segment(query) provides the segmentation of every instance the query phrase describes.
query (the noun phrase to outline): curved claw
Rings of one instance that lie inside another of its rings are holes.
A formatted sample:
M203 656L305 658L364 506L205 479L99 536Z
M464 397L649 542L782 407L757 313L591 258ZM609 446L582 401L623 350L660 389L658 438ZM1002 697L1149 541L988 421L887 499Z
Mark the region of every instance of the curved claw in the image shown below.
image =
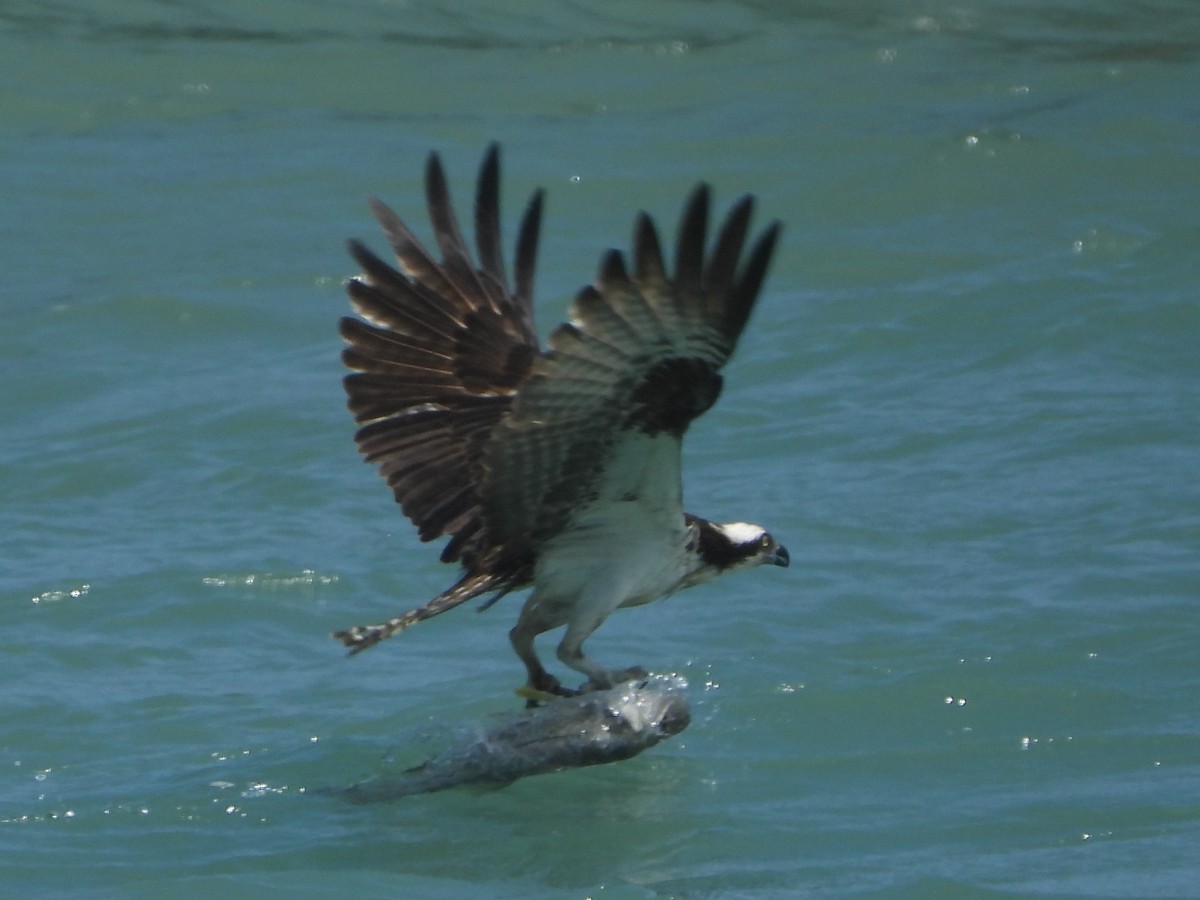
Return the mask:
M535 678L525 685L516 690L517 695L525 699L527 708L532 708L560 697L578 696L581 692L563 687L557 678L542 671L540 677Z
M540 704L550 702L565 694L544 691L529 685L525 685L516 689L515 692L518 696L526 700L527 706L532 707Z

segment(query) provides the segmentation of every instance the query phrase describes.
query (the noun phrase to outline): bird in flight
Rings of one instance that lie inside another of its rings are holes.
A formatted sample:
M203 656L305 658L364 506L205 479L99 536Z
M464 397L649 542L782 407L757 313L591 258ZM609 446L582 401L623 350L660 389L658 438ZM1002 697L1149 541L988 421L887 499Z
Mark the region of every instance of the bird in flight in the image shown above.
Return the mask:
M540 348L534 325L532 295L543 195L535 191L520 224L510 285L501 246L499 148L493 143L483 157L474 204L475 261L456 220L440 158L431 153L425 172L427 206L441 260L436 259L390 209L376 199L371 206L399 261L398 271L356 240L348 246L363 272L346 283L357 316L341 319L348 405L359 425L355 441L367 461L375 464L424 541L448 537L440 559L461 565L461 578L425 604L381 623L333 633L353 653L476 597L486 597L485 609L509 591L532 588L508 637L527 671L526 698L574 694L545 669L533 646L537 635L565 626L556 657L586 678L584 690L603 689L646 674L640 668L610 670L584 655L583 643L616 609L644 604L733 571L767 564L788 566L788 551L761 527L741 522L719 524L683 511L680 443L690 423L713 405L722 387L721 369L735 348L761 288L781 226L774 222L758 235L743 259L753 205L750 195L735 203L709 246L710 188L701 183L686 201L669 269L655 224L644 212L636 218L630 258L613 249L603 256L596 282L577 293L567 321Z

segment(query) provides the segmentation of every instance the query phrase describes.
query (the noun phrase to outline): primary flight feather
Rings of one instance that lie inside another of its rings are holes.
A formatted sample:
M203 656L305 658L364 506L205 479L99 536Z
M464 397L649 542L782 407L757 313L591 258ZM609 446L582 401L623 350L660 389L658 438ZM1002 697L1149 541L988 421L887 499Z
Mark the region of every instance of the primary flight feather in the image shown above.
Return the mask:
M355 438L365 458L376 465L424 541L448 536L441 560L462 565L460 580L426 604L382 623L334 633L353 653L470 599L533 587L509 639L527 669L529 690L541 694L570 694L543 666L533 647L536 635L566 625L557 653L562 662L586 676L588 689L608 688L642 670L609 670L583 655L584 640L617 608L644 604L735 569L769 563L786 567L788 552L760 527L743 523L717 524L682 510L681 440L690 422L713 405L722 389L720 370L733 351L759 293L780 230L777 222L767 227L744 254L753 204L748 195L734 205L709 246L709 188L701 183L686 201L670 269L655 226L647 214L637 216L630 260L614 249L604 256L596 282L578 293L569 317L540 349L534 328L532 294L542 206L542 191L533 194L520 225L510 286L501 245L498 147L491 145L482 162L474 205L475 262L458 226L440 159L432 153L426 167L426 200L440 259L434 257L391 210L376 200L371 205L397 257L399 272L355 240L349 246L363 273L348 281L348 293L359 317L341 320L348 404L360 426Z

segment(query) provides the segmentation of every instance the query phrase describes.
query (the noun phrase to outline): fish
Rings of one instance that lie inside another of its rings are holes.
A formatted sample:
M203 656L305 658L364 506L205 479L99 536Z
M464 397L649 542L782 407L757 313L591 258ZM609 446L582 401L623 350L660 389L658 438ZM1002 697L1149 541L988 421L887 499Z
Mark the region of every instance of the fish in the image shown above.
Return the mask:
M467 786L502 787L526 777L628 760L682 731L690 724L691 714L684 692L686 680L678 676L652 676L603 690L562 697L518 713L493 716L463 728L449 746L395 776L378 776L345 788L341 795L352 803L373 803Z

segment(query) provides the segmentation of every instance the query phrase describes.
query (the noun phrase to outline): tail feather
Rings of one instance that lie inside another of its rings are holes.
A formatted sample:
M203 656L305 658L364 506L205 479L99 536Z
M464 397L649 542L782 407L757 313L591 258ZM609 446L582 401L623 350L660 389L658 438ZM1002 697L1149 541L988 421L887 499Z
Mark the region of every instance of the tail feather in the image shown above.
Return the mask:
M495 592L495 596L489 599L488 606L508 591L521 586L512 579L492 573L466 575L451 587L421 606L391 618L384 622L366 626L354 626L344 630L333 632L331 636L339 641L350 650L350 655L354 655L419 622L428 619L481 595Z

